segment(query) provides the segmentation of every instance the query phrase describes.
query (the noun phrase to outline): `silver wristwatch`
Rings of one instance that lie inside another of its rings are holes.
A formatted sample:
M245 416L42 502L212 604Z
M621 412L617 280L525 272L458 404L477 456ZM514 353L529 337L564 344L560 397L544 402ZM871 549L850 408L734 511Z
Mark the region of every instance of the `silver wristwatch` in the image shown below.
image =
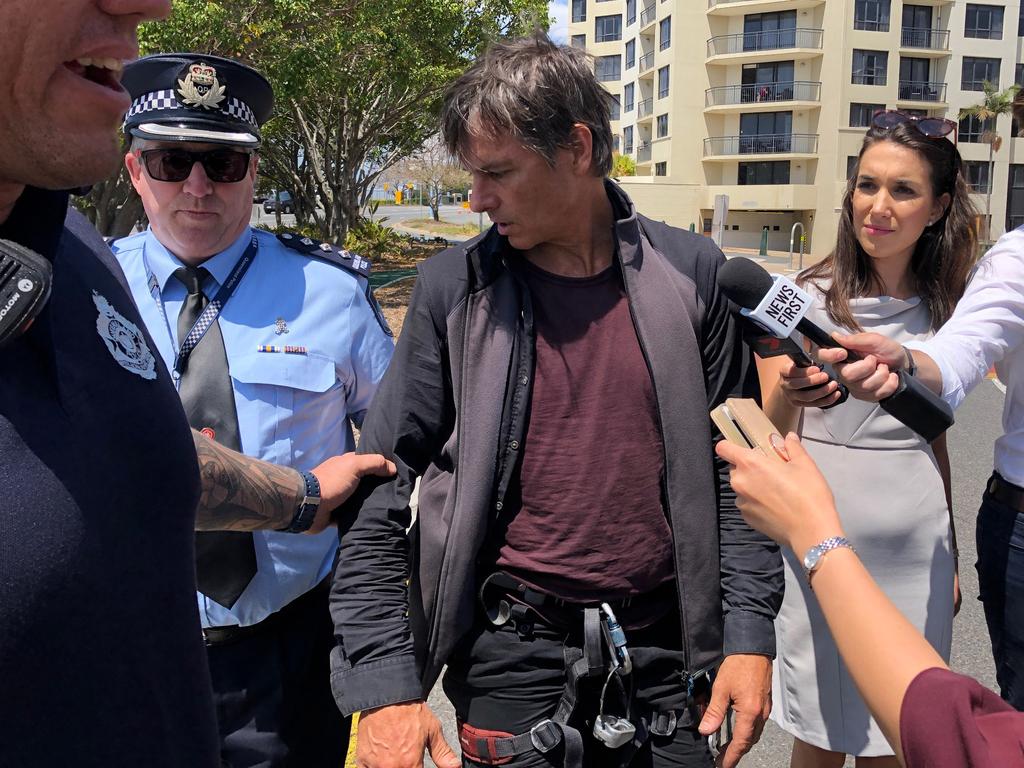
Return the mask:
M844 547L856 552L855 548L847 538L839 536L831 537L812 547L808 550L803 559L804 572L809 584L811 575L820 565L825 554L835 549Z

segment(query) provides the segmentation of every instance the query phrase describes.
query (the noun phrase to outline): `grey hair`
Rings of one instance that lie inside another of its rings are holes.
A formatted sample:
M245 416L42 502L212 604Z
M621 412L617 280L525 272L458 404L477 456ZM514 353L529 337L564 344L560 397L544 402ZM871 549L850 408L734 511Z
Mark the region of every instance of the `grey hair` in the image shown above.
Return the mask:
M609 113L610 94L596 81L589 56L580 49L555 44L539 30L531 36L491 45L447 90L441 107L441 133L448 150L455 156L464 159L468 140L474 135L509 135L540 155L553 167L557 150L570 146L572 130L577 123L586 126L592 134L592 171L596 177L607 175L612 168L612 141Z

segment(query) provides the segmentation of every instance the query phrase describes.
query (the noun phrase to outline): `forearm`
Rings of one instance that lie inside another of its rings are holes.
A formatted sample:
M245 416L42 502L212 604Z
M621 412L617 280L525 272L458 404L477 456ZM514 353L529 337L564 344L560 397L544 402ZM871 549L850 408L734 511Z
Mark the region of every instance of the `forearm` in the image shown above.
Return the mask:
M840 548L827 554L812 578L813 589L840 653L859 691L893 747L902 760L902 752L899 737L899 719L903 699L909 685L920 672L929 668L946 666L941 658L916 628L912 626L880 589L856 555L848 549ZM794 545L798 555L817 543L809 540Z
M199 464L202 490L196 517L196 530L218 530L249 531L265 529L278 530L285 528L290 524L305 494L305 483L300 473L293 469L276 465L246 456L220 445L192 429Z
M943 380L940 368L934 360L926 353L919 349L910 350L917 368L913 376L923 383L930 389L938 395L942 395L943 389Z
M765 413L782 435L795 431L799 420L800 409L788 401L784 395L781 388L780 371L783 364L779 362L788 358L775 358L763 359L755 355L760 384L763 409Z

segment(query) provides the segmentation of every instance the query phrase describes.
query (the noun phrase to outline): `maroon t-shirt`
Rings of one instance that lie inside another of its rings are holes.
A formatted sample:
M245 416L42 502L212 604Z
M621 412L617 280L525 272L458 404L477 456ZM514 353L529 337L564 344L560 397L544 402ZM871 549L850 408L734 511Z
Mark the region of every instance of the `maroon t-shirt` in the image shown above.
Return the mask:
M518 489L521 501L506 518L507 529L498 533L497 567L546 592L575 601L613 600L650 591L673 578L672 533L661 502L664 455L651 377L634 328L618 265L589 278L567 278L548 273L526 262L525 273L532 298L536 336L535 368L530 411L522 451Z
M1024 765L1024 715L975 680L940 668L924 670L912 681L905 694L900 713L900 736L907 768L1019 768Z

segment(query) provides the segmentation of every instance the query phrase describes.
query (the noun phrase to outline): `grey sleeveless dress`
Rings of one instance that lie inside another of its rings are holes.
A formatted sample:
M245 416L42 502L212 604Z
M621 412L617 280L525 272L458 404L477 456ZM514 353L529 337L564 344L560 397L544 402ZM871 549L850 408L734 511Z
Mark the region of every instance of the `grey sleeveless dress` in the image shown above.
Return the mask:
M931 449L922 439L874 404L852 399L830 410L804 409L799 430L804 443L832 487L843 527L866 567L892 601L948 662L950 650L953 612L952 597L954 567L943 482ZM772 719L785 730L811 745L859 756L892 755L892 750L866 707L838 653L816 599L808 587L799 558L786 553L786 596L776 623L778 654L774 667ZM930 336L928 308L917 298L904 300L883 297L855 299L850 308L863 328L903 342ZM839 330L829 319L819 300L808 316L827 331Z

